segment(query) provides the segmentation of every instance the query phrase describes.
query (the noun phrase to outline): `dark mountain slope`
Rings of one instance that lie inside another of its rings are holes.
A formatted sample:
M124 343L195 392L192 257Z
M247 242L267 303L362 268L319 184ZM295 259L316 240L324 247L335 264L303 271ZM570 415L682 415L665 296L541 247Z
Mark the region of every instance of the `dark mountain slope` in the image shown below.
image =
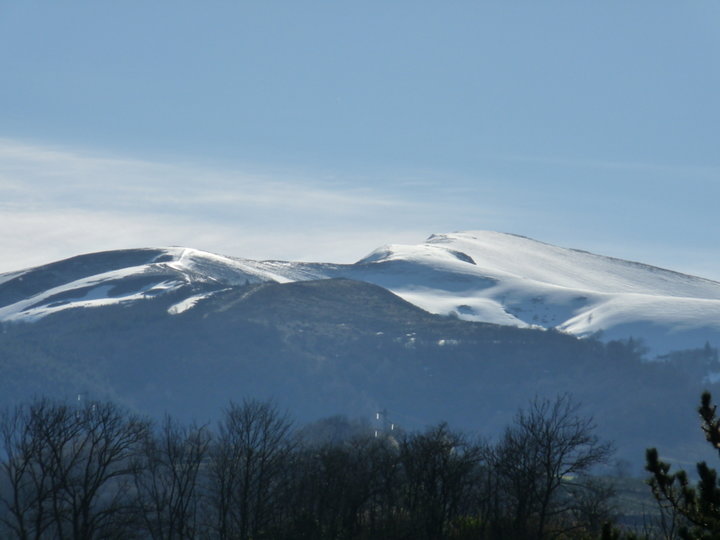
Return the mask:
M337 414L372 417L377 410L387 408L392 420L407 428L416 428L445 419L455 426L490 436L499 432L518 408L534 396L572 392L596 418L604 436L617 440L622 454L640 461L645 447L656 445L690 458L697 447L687 448L683 441L695 441L693 407L701 388L701 375L717 367L716 350L710 349L663 363L645 364L636 343L583 341L562 333L469 322L429 314L379 287L349 280L325 280L281 284L273 283L228 287L218 290L186 312L169 316L168 309L187 296L187 290L168 293L143 302L61 311L31 324L3 323L0 338L0 398L5 406L39 394L74 398L79 393L91 398L109 398L155 416L167 411L177 416L205 421L215 417L228 401L251 397L274 399L301 421ZM205 285L196 285L196 292L205 293Z
M217 313L226 316L233 315L269 323L304 321L309 324L332 321L338 324L352 324L359 330L372 328L378 330L389 327L437 323L445 318L430 314L402 299L385 289L368 283L344 279L331 279L281 284L267 283L240 288L234 288L212 296L203 303L203 318Z
M82 255L59 261L38 267L29 272L25 272L0 284L0 307L16 302L69 282L115 270L146 264L163 255L163 251L159 249L132 249L101 252Z

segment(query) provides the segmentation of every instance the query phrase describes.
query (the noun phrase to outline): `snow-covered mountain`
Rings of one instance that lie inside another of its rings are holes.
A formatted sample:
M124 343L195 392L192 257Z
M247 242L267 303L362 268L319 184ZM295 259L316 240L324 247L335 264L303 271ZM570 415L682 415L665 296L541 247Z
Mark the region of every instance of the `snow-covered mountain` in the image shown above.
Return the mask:
M270 281L289 282L343 277L379 285L429 312L512 326L553 328L582 337L600 333L603 339L642 338L656 353L701 346L706 342L720 345L720 283L638 263L550 245L515 235L484 231L470 231L432 236L420 245L391 245L380 248L354 264L346 265L273 261L257 261L217 255L188 248L153 248L89 254L26 270L0 275L0 321L31 321L69 309L139 301L172 292L179 300L168 309L169 316L182 314L228 286Z
M604 339L641 338L657 352L700 346L706 341L716 344L720 342L720 283L647 265L554 246L523 237L487 231L471 231L431 236L424 244L414 246L388 246L378 250L351 267L351 276L385 286L403 298L433 313L454 314L464 319L522 326L553 328L582 337L600 333Z

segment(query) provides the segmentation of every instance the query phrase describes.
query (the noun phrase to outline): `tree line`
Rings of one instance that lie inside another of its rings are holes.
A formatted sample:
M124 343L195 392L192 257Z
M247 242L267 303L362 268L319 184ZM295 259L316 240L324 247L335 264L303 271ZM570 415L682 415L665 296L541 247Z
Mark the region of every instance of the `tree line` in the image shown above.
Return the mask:
M41 399L5 412L0 421L0 537L26 539L150 538L155 539L428 539L505 538L522 539L599 537L609 514L607 489L588 475L594 466L606 462L612 451L611 445L598 439L592 419L579 413L578 404L566 394L551 400L536 399L519 412L497 442L476 441L442 423L414 433L361 429L341 436L331 427L338 419L299 428L272 403L252 400L228 404L217 426L185 425L169 417L156 424L108 402L72 404Z

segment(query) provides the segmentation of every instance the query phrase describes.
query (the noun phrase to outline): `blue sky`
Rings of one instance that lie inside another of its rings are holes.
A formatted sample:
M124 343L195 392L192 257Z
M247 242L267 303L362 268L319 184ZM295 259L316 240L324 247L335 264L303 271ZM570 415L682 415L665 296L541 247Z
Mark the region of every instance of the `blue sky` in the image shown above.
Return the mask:
M720 279L720 253L717 248L720 196L720 5L716 2L574 2L286 1L66 1L0 0L0 272L88 251L151 245L184 245L237 256L351 262L384 243L420 242L432 233L471 229L499 230Z

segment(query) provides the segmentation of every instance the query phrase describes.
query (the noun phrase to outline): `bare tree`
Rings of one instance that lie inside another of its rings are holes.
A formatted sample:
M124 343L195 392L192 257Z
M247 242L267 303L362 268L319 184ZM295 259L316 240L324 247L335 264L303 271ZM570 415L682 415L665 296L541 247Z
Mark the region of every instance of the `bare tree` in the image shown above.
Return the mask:
M547 535L549 522L568 512L569 508L564 503L568 498L558 497L567 480L587 472L596 465L604 462L613 454L612 444L601 442L595 434L595 425L592 418L579 414L580 404L573 401L569 395L563 394L552 400L535 398L528 410L520 410L516 416L513 425L507 428L502 439L492 451L491 459L495 473L499 476L499 495L506 499L499 505L511 511L515 537L520 538L543 538Z
M452 519L458 515L463 501L469 498L474 482L474 470L480 459L480 448L468 442L462 434L451 430L444 422L421 433L406 437L400 444L400 461L403 472L404 495L403 502L409 514L414 529L413 533L415 538L443 538Z
M131 523L133 511L130 486L141 442L146 435L147 423L139 418L127 415L111 404L89 403L79 408L41 400L5 416L2 428L6 457L2 465L10 486L4 501L12 517L3 521L22 538L40 538L49 535L56 538L90 539L98 536L125 538L134 527Z
M615 499L617 493L614 483L608 480L590 476L581 475L567 483L565 506L567 507L572 520L572 525L582 530L583 533L600 536L604 527L613 524L616 518L617 510Z
M163 540L194 538L199 535L198 522L200 507L200 494L199 477L201 466L206 458L210 441L210 435L205 427L183 427L167 415L158 433L150 434L143 445L143 458L141 466L135 477L135 484L146 531L151 538Z
M397 463L397 452L392 449L386 439L369 436L358 436L339 442L331 442L318 446L306 447L302 452L296 452L296 469L300 473L293 487L298 495L293 503L297 509L294 534L319 539L357 538L361 530L376 532L375 527L383 526L388 504L392 504L390 492L395 491L392 479Z
M2 479L0 483L0 500L3 506L0 516L0 520L6 533L22 540L41 538L52 524L49 502L51 494L51 479L47 468L40 463L42 448L40 439L26 407L20 406L11 411L5 411L0 422L0 433L2 437ZM40 402L39 407L46 406Z
M291 451L290 433L291 423L287 416L278 412L277 408L270 403L247 399L241 406L231 402L219 427L218 436L212 448L209 468L211 501L216 514L216 527L220 539L235 538L242 540L254 538L272 524L273 504L281 492L283 471Z

